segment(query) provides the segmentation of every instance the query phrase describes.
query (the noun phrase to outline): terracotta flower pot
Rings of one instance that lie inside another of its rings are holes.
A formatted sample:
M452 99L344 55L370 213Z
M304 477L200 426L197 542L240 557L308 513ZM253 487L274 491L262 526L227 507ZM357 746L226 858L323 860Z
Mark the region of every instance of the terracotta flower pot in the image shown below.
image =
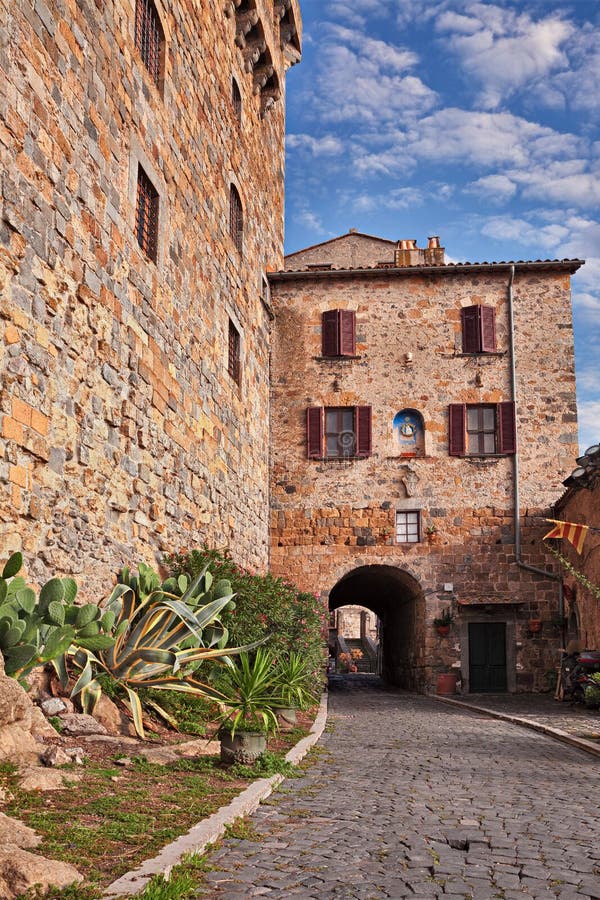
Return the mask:
M437 684L436 693L439 695L452 695L456 693L457 674L453 672L449 673L442 673L437 676Z
M530 619L528 622L528 631L531 633L537 633L541 631L542 625L542 621L539 619Z
M450 625L438 625L437 627L436 625L436 630L439 635L444 637L448 635L450 630Z

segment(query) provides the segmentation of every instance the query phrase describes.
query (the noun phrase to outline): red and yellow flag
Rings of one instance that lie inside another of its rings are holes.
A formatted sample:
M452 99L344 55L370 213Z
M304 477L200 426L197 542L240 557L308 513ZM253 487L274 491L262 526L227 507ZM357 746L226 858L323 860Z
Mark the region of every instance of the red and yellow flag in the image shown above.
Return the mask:
M555 526L544 536L544 540L548 538L564 538L571 543L580 555L588 530L588 526L579 524L550 519L546 519L547 522L552 522Z

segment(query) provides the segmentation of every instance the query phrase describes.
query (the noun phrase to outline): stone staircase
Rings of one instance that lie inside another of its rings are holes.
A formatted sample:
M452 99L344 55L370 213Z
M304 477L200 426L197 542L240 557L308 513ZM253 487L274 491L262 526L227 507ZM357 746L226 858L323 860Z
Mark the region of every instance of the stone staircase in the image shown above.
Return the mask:
M352 639L346 638L345 643L348 651L355 649L361 650L363 657L355 661L359 673L376 673L376 658L367 644L360 639Z

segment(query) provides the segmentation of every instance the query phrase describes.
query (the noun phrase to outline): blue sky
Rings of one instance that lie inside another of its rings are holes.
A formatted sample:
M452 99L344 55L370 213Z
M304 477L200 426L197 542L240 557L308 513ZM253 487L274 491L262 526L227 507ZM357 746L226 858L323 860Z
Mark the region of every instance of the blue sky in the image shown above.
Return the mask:
M420 247L432 233L440 236L450 261L582 257L588 262L573 279L573 293L581 448L600 440L600 0L521 2L476 2L444 0L301 0L303 23L303 62L287 74L288 108L286 249L287 253L347 232L350 227L391 239L416 238Z

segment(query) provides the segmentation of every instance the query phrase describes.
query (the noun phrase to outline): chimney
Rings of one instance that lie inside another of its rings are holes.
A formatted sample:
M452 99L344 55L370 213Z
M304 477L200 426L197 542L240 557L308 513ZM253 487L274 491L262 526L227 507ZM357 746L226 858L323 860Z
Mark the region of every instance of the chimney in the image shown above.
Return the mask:
M397 267L407 267L423 265L445 265L445 255L444 248L440 247L440 241L438 236L431 236L428 240L428 244L427 248L418 248L416 239L402 239L397 242L394 258L394 262Z

